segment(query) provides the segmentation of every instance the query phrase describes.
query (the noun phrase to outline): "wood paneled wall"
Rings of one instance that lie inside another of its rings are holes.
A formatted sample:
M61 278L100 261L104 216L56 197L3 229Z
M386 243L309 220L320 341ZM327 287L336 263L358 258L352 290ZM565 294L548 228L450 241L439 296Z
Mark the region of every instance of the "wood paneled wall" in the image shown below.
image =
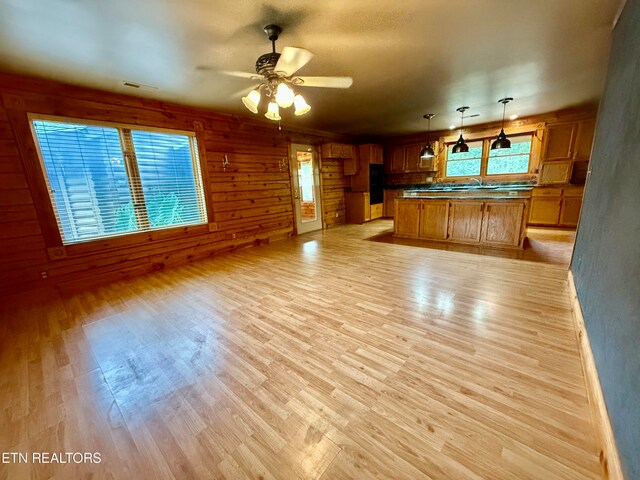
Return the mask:
M345 223L345 201L344 188L350 186L350 179L344 175L344 160L340 159L322 158L321 163L322 202L323 218L323 224L325 228Z
M337 138L331 134L298 131L285 133L277 130L275 124L150 100L95 91L24 77L0 73L0 210L0 294L42 287L68 289L126 278L245 246L266 242L293 234L293 224L290 173L281 161L288 158L288 145L291 140L315 144ZM135 125L196 131L208 206L209 224L126 236L74 245L60 248L61 243L27 118L28 113L56 115L73 118L118 122ZM340 209L344 219L344 201L340 204L337 188L342 188L343 179L338 178L335 164L322 168L326 186L325 215ZM230 165L223 169L222 160L226 154Z

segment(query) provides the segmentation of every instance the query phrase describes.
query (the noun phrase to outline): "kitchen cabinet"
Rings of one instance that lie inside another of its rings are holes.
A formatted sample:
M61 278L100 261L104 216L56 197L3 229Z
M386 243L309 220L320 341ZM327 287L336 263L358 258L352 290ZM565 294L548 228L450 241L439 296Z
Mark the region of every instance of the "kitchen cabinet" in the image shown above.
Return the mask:
M577 226L580 214L583 197L583 188L579 187L572 187L568 186L563 189L563 194L560 212L560 218L559 223L563 226Z
M522 202L485 202L484 213L482 224L482 236L481 240L483 244L499 246L518 246L520 242L525 204Z
M570 180L583 183L586 177L586 168L590 158L595 128L595 118L581 121L553 124L546 127L543 141L542 154L539 170L538 181L539 185L567 184ZM575 170L575 179L571 176Z
M353 223L360 224L365 222L371 220L371 215L370 196L369 192L345 192L345 217L346 223L351 224Z
M371 204L370 207L370 219L372 220L383 217L383 203L378 203L380 204Z
M452 241L466 243L479 243L481 236L482 213L483 209L483 202L477 201L450 201L450 208L448 228L448 238Z
M565 187L549 187L543 188L537 187L533 189L531 208L528 223L532 225L541 226L558 226L575 227L578 223L579 215L582 202L583 191L583 187L566 185Z
M360 162L371 164L383 164L383 148L381 145L373 144L364 144L358 146Z
M435 159L424 160L420 159L420 152L425 143L415 143L417 144L400 145L392 146L387 149L384 164L386 173L411 173L436 171ZM434 150L437 150L437 142L434 142Z
M343 163L344 175L347 176L354 176L358 174L360 170L359 162L357 156L349 158L345 158Z
M457 243L461 243L504 248L522 248L525 234L525 217L528 213L527 206L528 198L521 198L493 200L451 200L435 198L399 198L395 200L394 232L396 236Z
M450 201L445 200L420 201L420 211L419 234L420 238L435 240L446 240L448 232L449 210Z
M419 200L409 199L397 199L395 205L395 214L394 227L396 235L407 237L418 237L420 220L420 207L421 203Z
M399 189L393 189L395 190L388 189L384 189L384 207L383 214L385 217L389 217L394 218L394 211L395 207L394 202L396 197L403 195L403 190Z
M569 123L563 123L547 126L544 136L543 143L543 153L542 157L543 161L573 160L574 148L579 126L578 122L573 122Z
M544 162L539 166L538 183L540 185L567 184L571 176L571 171L573 162L569 160L564 160L562 161Z
M346 144L334 142L322 144L321 149L322 157L324 158L349 159L354 158L355 154L353 145Z

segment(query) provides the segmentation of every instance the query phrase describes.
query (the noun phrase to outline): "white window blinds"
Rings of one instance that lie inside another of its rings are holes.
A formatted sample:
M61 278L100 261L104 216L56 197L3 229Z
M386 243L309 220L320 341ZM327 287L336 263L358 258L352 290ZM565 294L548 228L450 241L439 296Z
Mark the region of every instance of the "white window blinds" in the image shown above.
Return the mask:
M190 135L141 130L101 125L91 125L39 119L33 121L35 135L38 143L56 217L64 245L141 231L207 223L206 211L195 137Z

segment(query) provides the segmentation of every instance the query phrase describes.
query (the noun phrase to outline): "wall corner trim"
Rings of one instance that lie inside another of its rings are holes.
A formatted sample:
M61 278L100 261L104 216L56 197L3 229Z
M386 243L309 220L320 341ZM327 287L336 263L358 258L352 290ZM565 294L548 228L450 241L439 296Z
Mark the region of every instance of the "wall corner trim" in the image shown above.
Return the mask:
M568 278L573 316L586 386L592 421L596 436L599 458L604 474L604 479L619 480L624 480L622 469L601 387L582 312L572 272L568 270Z

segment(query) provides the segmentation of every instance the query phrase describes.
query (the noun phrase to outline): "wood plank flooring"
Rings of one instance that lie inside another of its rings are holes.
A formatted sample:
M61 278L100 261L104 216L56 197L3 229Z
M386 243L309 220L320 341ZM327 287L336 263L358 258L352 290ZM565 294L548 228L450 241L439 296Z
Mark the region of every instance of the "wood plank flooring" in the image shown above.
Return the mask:
M257 247L87 291L70 294L3 300L0 321L0 452L100 452L100 464L0 464L0 479L52 478L135 479L483 479L593 479L601 477L570 308L566 266L365 240L391 227L389 221L378 221L362 226L350 225Z

